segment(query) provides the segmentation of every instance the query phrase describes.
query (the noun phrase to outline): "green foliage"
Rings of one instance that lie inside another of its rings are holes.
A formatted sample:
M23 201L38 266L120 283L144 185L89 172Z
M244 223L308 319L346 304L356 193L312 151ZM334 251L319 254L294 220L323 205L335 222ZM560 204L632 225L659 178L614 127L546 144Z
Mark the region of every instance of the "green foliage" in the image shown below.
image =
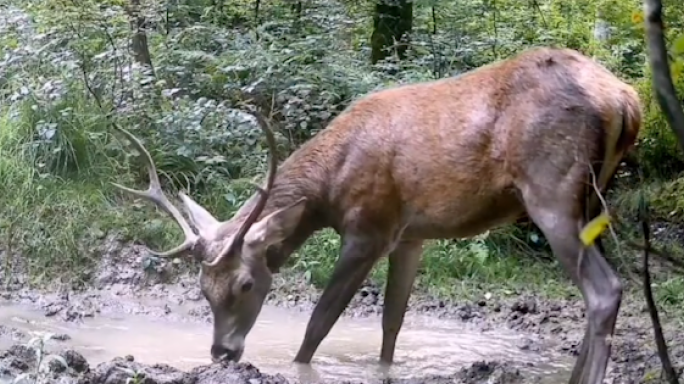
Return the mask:
M647 65L641 4L638 0L439 1L415 0L411 44L403 61L390 57L374 66L370 62L373 3L332 0L295 1L261 1L257 16L254 1L183 0L171 2L146 0L138 11L154 68L145 68L133 59L131 41L135 37L126 0L35 0L25 1L5 0L0 17L0 185L0 237L28 266L36 277L86 277L92 264L90 248L112 231L159 249L177 242L180 231L169 219L153 214L153 208L119 197L109 182L141 187L147 180L138 158L110 130L112 120L137 134L151 152L170 195L183 188L223 219L229 217L252 192L249 181L265 170L266 148L260 129L238 106L244 102L271 111L281 160L322 129L350 103L371 91L395 85L452 76L538 45L570 47L591 55L637 87L644 101L644 128L639 139L639 161L649 178L666 178L684 170L682 155L653 97ZM540 233L521 226L509 226L482 238L428 242L418 286L435 294L451 294L475 287L505 294L531 284L564 295L564 290L549 281L563 281ZM291 259L291 266L319 286L326 282L338 253L339 238L328 229L312 239ZM666 19L674 62L673 72L679 92L683 92L684 21L675 12L677 0L668 0ZM664 194L659 213L681 208L671 196ZM382 282L385 269L376 268L373 277Z
M629 191L622 191L614 200L618 208L625 217L636 217L638 214L639 204L639 200L642 193L649 206L651 216L653 220L658 221L672 223L681 223L684 219L684 177L680 176L670 180L661 180L655 179L640 186L640 188Z
M684 155L665 117L662 113L656 97L652 92L652 74L649 67L646 71L646 77L637 84L642 99L644 124L644 128L640 134L639 149L640 163L646 175L650 177L667 178L684 170ZM673 55L673 61L671 65L671 72L675 89L679 95L684 95L684 46L681 51L678 45L684 45L684 30L682 30L680 37L673 42L670 51Z
M538 238L532 237L533 241L525 242L519 238L521 234L511 232L511 228L486 233L471 240L441 240L427 243L424 247L424 255L416 285L419 290L441 297L466 297L473 298L485 292L501 296L515 295L524 290L544 289L548 295L560 296L577 295L576 289L570 286L560 267L555 261L548 263L542 259L548 256ZM303 274L314 285L322 288L326 285L339 252L340 239L332 230L327 229L308 241L290 261L289 267ZM375 266L370 278L384 287L386 280L387 260L383 259Z

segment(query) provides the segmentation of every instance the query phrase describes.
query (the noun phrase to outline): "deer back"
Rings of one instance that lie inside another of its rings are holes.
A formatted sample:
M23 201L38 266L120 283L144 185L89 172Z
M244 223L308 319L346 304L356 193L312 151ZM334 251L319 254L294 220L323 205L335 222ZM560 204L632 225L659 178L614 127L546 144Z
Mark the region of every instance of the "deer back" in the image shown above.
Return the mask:
M413 237L430 238L471 236L497 225L512 221L525 212L519 198L519 185L527 178L568 172L581 163L596 171L597 183L602 187L613 175L620 159L634 143L641 121L639 98L634 89L617 78L601 65L573 50L540 48L527 51L511 59L488 65L454 78L401 86L372 93L354 102L325 129L295 152L282 166L280 180L306 180L316 186L314 195L328 224L338 228L356 226L363 230L378 231L408 220L406 234Z

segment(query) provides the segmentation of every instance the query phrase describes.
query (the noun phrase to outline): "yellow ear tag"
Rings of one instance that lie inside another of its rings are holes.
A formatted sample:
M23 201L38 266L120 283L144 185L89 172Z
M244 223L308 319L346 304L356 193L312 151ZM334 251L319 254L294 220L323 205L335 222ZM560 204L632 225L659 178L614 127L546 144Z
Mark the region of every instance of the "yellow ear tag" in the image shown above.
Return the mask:
M591 246L599 235L607 228L610 223L610 216L604 212L599 215L586 224L582 230L579 235L580 239L585 246Z

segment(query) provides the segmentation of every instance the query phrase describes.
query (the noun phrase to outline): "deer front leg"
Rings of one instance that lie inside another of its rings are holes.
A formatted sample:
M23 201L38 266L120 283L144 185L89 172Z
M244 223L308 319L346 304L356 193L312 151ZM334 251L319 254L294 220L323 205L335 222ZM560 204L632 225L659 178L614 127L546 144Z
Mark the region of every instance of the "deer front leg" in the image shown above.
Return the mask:
M383 338L380 359L380 363L386 365L392 365L395 351L396 340L402 326L408 301L420 263L423 241L402 241L389 255L388 273L384 299L384 303L382 323L383 329Z
M371 269L386 248L388 241L380 237L375 237L368 235L353 234L349 233L343 236L342 250L331 277L316 306L308 323L303 342L294 360L298 363L309 364L315 352L322 341L336 322Z

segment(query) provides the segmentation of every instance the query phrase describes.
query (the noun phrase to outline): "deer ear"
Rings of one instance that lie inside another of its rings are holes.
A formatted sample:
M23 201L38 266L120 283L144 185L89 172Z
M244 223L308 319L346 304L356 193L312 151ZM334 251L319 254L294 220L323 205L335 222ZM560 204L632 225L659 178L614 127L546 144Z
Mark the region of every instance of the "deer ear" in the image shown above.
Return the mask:
M219 221L204 208L187 195L179 191L179 195L184 205L186 211L190 217L191 220L201 235L207 236L210 233L214 233L220 224Z
M306 203L306 198L302 198L291 205L280 209L268 215L252 225L245 237L245 244L266 248L270 245L278 243L282 241L294 231L301 219Z

